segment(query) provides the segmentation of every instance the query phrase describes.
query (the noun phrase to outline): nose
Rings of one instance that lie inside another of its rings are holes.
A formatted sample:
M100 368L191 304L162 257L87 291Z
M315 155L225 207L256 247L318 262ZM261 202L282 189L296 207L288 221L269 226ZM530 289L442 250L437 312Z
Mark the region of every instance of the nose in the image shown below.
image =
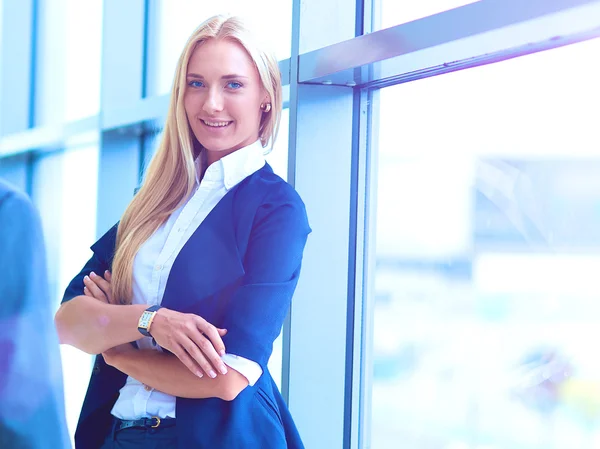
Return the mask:
M223 96L221 90L218 88L213 87L209 89L202 108L208 115L213 115L223 110Z

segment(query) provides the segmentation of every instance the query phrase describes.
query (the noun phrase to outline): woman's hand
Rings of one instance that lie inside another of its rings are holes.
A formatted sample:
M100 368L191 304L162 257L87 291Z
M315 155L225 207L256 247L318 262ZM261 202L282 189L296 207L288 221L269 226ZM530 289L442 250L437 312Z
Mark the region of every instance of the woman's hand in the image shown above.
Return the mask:
M221 337L226 334L227 330L217 328L198 315L182 313L165 308L161 308L157 313L151 326L151 333L158 345L174 354L193 373L202 378L204 373L214 379L218 372L226 375L227 369L219 356L225 354L225 347ZM111 274L107 269L103 278L93 272L84 278L84 294L109 304L112 303ZM117 357L130 350L135 350L128 343L104 352L103 355L107 363ZM121 350L123 346L130 346L125 351Z
M112 303L112 293L111 282L112 276L110 271L106 270L103 277L100 276L93 272L91 272L89 276L84 277L84 294L87 296L92 297L100 301L110 304Z
M219 356L225 354L225 347L221 338L228 330L217 328L198 315L182 313L161 307L157 312L152 323L150 331L157 344L173 353L190 371L199 377L203 377L203 372L213 378L217 377L217 372L227 374L227 368Z

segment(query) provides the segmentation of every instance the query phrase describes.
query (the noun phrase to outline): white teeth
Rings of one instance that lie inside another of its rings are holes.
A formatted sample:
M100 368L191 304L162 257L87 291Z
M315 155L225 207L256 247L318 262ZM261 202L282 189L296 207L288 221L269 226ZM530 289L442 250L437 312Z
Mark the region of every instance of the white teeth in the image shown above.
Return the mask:
M209 121L202 120L205 125L213 127L222 127L226 126L231 123L229 122L207 122Z

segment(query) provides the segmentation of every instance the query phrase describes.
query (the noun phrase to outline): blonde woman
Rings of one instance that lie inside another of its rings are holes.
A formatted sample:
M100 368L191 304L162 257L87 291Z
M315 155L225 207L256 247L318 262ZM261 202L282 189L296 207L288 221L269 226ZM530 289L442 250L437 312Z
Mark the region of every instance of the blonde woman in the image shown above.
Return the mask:
M76 449L119 448L303 448L298 432L266 365L279 333L298 279L303 251L310 230L303 202L292 187L275 174L264 159L264 148L274 143L282 109L280 76L276 59L258 47L239 19L216 16L203 23L189 39L179 59L161 144L151 163L142 186L125 211L120 222L92 246L93 257L70 283L55 319L61 341L97 356L75 437Z

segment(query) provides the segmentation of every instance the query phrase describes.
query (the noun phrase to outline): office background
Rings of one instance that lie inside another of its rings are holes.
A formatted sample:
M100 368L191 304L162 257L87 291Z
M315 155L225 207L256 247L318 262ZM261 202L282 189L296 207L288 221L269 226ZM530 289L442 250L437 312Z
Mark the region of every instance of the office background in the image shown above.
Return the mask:
M0 176L27 192L41 212L47 245L52 296L56 309L65 286L90 255L89 246L119 218L138 185L160 134L176 60L190 31L211 15L222 12L241 15L276 53L283 76L285 107L279 139L268 159L278 173L295 186L305 201L313 230L306 249L302 276L287 320L270 363L308 448L439 449L585 449L600 447L600 359L598 355L600 299L600 1L587 0L126 0L0 0ZM91 368L91 357L71 347L62 347L68 425L73 433Z

